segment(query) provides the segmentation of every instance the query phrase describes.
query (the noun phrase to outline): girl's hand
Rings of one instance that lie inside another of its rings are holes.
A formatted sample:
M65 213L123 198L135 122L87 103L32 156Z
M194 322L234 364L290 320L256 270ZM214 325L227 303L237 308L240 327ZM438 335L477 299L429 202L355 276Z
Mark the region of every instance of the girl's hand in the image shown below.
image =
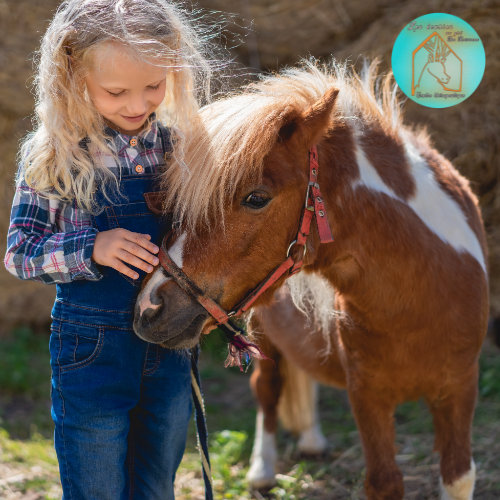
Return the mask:
M153 266L158 265L159 259L154 254L158 253L159 248L150 241L151 237L150 235L132 232L125 229L118 228L97 233L93 250L92 259L99 264L111 267L133 279L137 279L140 275L124 264L124 262L132 265L144 271L149 273L153 270Z

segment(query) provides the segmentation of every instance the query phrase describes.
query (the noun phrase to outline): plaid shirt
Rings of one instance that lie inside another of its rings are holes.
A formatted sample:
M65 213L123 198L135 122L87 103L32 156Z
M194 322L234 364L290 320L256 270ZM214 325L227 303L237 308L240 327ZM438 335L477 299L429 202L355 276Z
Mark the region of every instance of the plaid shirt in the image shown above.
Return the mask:
M7 251L4 261L6 269L17 278L37 280L46 284L65 283L78 279L99 280L102 276L91 258L97 231L92 225L89 212L77 207L76 202L64 203L58 200L49 200L40 196L36 191L26 185L22 175L17 184L11 214L7 242ZM142 175L146 173L156 173L164 162L165 141L169 140L169 132L156 118L154 113L151 117L151 126L133 137L121 134L107 126L108 144L118 154L119 166L110 154L103 158L105 163L115 175Z

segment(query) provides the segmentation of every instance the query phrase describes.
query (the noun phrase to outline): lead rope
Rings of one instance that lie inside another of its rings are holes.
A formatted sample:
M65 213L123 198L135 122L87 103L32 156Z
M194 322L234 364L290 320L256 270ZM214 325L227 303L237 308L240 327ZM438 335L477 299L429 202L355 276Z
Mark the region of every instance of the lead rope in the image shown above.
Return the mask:
M205 412L203 397L201 391L201 382L197 364L199 352L199 346L191 349L191 381L192 395L195 408L195 417L197 432L197 439L202 465L202 469L205 486L205 500L213 500L213 488L211 470L208 447L208 435Z

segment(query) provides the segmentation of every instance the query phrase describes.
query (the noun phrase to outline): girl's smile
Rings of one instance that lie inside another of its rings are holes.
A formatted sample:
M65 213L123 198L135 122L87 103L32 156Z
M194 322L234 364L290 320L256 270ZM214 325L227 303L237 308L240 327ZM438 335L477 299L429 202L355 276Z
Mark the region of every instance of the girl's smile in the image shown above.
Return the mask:
M133 122L139 122L143 120L146 115L144 114L141 115L133 117L124 116L122 117L128 121Z
M97 110L105 119L110 126L127 135L135 135L142 129L147 119L158 107L164 99L166 91L166 81L167 69L147 62L139 61L130 56L125 46L111 41L95 53L93 66L86 78L87 89Z

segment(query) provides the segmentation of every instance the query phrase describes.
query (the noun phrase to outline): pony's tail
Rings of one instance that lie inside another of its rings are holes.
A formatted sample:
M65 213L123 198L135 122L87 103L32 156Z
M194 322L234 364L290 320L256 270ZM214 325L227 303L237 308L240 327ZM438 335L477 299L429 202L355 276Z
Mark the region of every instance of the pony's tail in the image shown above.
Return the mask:
M283 382L278 408L278 415L283 426L287 430L297 435L308 429L312 428L318 421L318 417L316 413L317 404L318 384L306 373L288 360L282 357L279 364L281 375Z

